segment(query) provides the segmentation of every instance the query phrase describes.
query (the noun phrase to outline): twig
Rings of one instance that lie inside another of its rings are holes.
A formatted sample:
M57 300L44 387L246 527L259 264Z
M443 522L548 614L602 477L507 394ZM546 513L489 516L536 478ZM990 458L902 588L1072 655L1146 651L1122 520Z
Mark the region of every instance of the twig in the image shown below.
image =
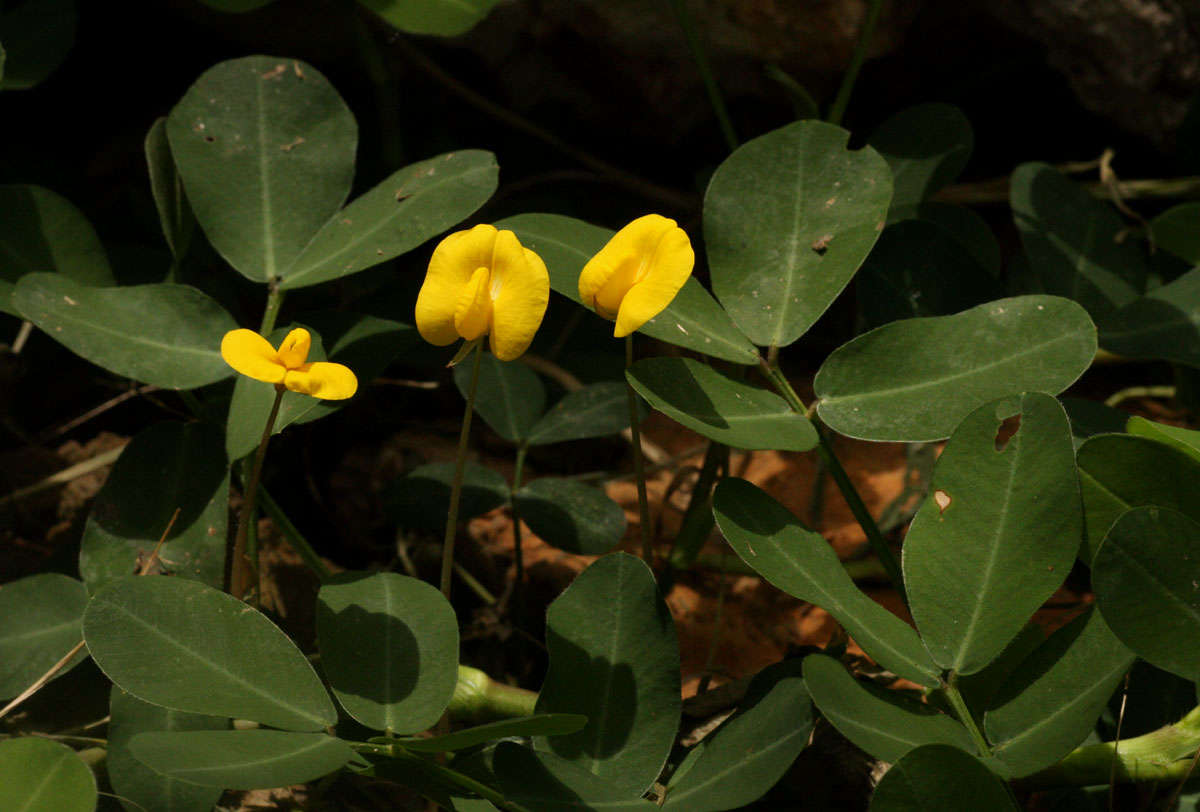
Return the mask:
M159 559L159 553L167 538L181 511L181 509L177 507L173 513L166 527L151 554L142 564L136 574L142 576L149 574L151 566Z
M11 353L14 355L20 354L34 326L29 320L23 321L15 338L10 348Z
M159 388L149 384L138 387L133 387L89 410L83 414L63 424L45 431L40 435L40 439L47 439L63 435L120 404L128 400L157 390Z
M124 450L124 445L101 453L89 459L55 473L35 483L0 497L0 504L19 500L31 495L78 478L114 462Z
M0 719L4 718L8 713L38 691L52 679L84 648L85 642L81 639L73 648L32 684L19 695L7 704L0 712Z
M1176 388L1172 386L1143 386L1129 387L1120 390L1109 397L1104 402L1104 406L1115 407L1126 400L1139 397L1154 398L1173 398L1176 394Z

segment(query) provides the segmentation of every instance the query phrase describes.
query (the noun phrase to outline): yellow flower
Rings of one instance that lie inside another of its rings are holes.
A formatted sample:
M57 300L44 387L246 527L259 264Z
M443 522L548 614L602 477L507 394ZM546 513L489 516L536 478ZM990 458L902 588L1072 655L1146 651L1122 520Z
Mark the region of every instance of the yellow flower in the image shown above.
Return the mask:
M513 232L482 224L449 235L434 249L425 280L416 301L415 319L418 330L425 340L437 346L446 346L461 338L472 343L489 334L492 352L498 360L514 360L526 351L542 321L549 299L549 277L545 264L537 254L522 246Z
M289 332L277 351L262 335L247 329L238 329L228 332L223 338L221 345L222 358L236 371L253 379L273 384L285 389L323 399L336 400L351 398L357 390L357 378L349 368L341 364L328 362L306 362L311 345L311 336L304 328L295 328Z
M620 338L631 334L667 307L690 276L694 266L695 256L687 234L671 219L655 214L649 214L634 220L615 234L610 240L584 267L579 278L579 293L583 303L605 318L615 321L614 336Z

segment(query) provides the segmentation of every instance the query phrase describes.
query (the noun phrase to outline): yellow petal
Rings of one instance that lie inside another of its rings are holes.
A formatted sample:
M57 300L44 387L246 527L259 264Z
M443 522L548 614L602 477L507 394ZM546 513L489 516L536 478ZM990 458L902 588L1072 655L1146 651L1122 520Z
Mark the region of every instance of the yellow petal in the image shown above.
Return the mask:
M549 276L545 264L536 253L523 247L512 231L500 231L497 237L493 258L492 279L492 294L493 302L490 344L494 356L501 361L514 360L524 353L533 339L543 319L549 300Z
M663 311L671 302L692 273L695 257L688 235L671 220L654 215L649 215L658 219L653 226L657 232L657 240L648 260L643 263L644 271L621 301L613 336L620 338L632 333Z
M478 268L491 266L491 257L497 231L492 225L480 224L469 230L459 231L443 239L434 250L425 279L416 301L415 320L419 333L426 341L439 346L451 344L460 337L455 325L455 314L463 288Z
M636 219L618 231L602 249L585 266L579 278L580 295L584 303L606 318L617 319L624 297L651 272L660 243L665 235L675 232L683 234L674 221L656 214L650 214Z
M488 268L478 267L469 282L461 290L454 314L454 327L458 335L469 341L473 341L486 333L490 326L492 314L492 301L489 294L490 276Z
M311 347L311 336L305 328L295 328L289 332L279 347L277 354L278 360L288 369L295 369L304 365Z
M349 368L341 364L328 362L307 363L296 369L288 370L283 382L287 389L322 399L339 400L350 398L355 394L358 384L356 376Z
M251 378L269 383L279 383L283 381L286 370L278 361L276 351L267 340L257 333L247 329L237 329L226 333L222 340L221 353L224 360L236 371Z

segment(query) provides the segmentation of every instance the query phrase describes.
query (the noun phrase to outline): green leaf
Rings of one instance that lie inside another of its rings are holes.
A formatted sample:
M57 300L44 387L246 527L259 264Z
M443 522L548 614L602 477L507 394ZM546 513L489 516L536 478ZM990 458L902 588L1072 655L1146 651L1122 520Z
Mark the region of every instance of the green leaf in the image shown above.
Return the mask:
M1044 642L1045 636L1040 626L1031 619L999 655L984 668L972 674L960 676L955 683L965 703L979 721L983 720L983 711L992 706L993 700L999 690L1009 679L1018 666Z
M157 118L145 138L144 147L152 192L164 237L177 262L185 255L194 232L195 219L183 188L167 138L166 118Z
M905 212L908 217L935 225L965 250L975 263L993 277L999 277L1002 269L1002 260L1000 246L987 221L972 209L968 207L934 201L927 201Z
M883 228L892 194L891 172L883 158L868 146L856 151L847 150L848 131L816 120L790 124L745 143L718 167L710 182L704 202L704 233L714 292L739 328L757 345L789 346L817 321L858 270Z
M401 526L438 533L444 529L448 511L455 466L453 462L424 464L396 481L389 489L386 500L389 512ZM509 497L509 485L498 472L468 461L465 470L458 515L461 522L504 505Z
M309 662L290 639L264 616L239 600L198 582L155 576L125 578L111 583L94 595L83 617L83 634L93 658L113 683L145 702L182 711L248 719L284 729L321 730L337 721L334 706Z
M436 724L452 697L457 680L459 643L457 622L453 608L437 589L415 578L384 572L370 575L363 573L343 573L321 586L318 596L316 625L324 672L339 702L353 718L369 728L407 734L422 731Z
M479 150L465 150L445 154L405 167L353 201L329 220L283 273L282 290L303 287L346 276L392 259L415 248L468 217L487 201L497 187L498 167L493 153Z
M624 511L601 490L578 481L551 477L543 477L527 483L512 497L521 518L537 536L550 545L574 554L599 555L609 551L620 542L624 535L626 526Z
M223 584L228 515L229 470L220 430L209 424L168 422L153 426L134 437L118 459L92 506L82 537L79 566L80 573L91 592L120 577L136 573L171 525L170 532L158 556L159 565L150 570L194 579L219 588ZM177 509L180 513L172 525L170 520Z
M736 714L695 746L699 754L694 763L678 782L672 782L664 809L673 812L711 812L740 808L759 799L779 780L808 742L814 722L812 704L801 675L801 660L791 660L768 667L755 676Z
M346 742L323 733L305 733L271 730L219 731L213 729L181 732L149 732L136 734L129 743L133 756L155 771L171 778L203 786L242 790L279 787L311 781L338 770L358 757Z
M1200 680L1200 575L1200 523L1180 512L1167 508L1149 506L1131 509L1122 515L1108 532L1092 563L1092 582L1097 604L1113 633L1139 656L1155 666L1191 681Z
M835 617L869 656L898 675L930 687L938 685L940 674L913 628L864 594L853 582L830 546L821 535L807 529L783 506L752 483L733 477L722 479L713 494L713 510L719 529L742 560L775 586L794 597L821 607Z
M1155 505L1179 510L1200 522L1200 502L1194 497L1200 482L1200 461L1177 449L1147 438L1115 434L1090 437L1077 451L1077 464L1085 513L1086 539L1084 563L1090 563L1106 534L1123 512L1135 506Z
M646 323L638 332L650 337L713 357L745 365L758 363L757 349L738 329L728 315L694 277L686 282L671 304L660 314ZM538 253L548 266L552 290L579 304L578 278L584 266L614 235L614 231L561 215L530 213L507 218L496 223L497 228L512 229L524 246Z
M335 89L314 67L295 60L264 56L254 56L222 62L201 75L167 117L167 130L170 146L195 216L214 248L237 270L254 281L267 282L283 274L326 222L340 209L352 185L357 134L355 119Z
M582 729L587 723L587 718L577 714L539 714L531 716L497 721L430 738L418 738L402 739L398 742L406 749L415 752L442 752L463 750L503 738L541 736L546 737L574 733ZM387 739L378 739L379 743L388 743Z
M359 0L362 4L377 14L391 25L407 33L451 37L465 33L481 21L500 0Z
M529 445L541 445L572 440L608 436L629 428L629 410L626 386L623 382L606 381L588 385L568 393L541 417L529 432L526 441ZM646 412L644 402L638 399L639 414L644 421Z
M995 279L977 263L965 247L939 226L922 220L904 220L886 228L860 271L855 285L862 313L870 325L879 325L898 319L951 314L993 299L999 295L999 287Z
M69 747L51 740L29 736L0 741L0 809L22 812L91 812L95 809L98 798L96 782L91 770Z
M655 812L655 805L628 791L625 783L596 775L578 764L549 752L541 752L510 742L502 742L496 747L494 766L506 799L514 802L530 812L562 812L568 810L615 812Z
M81 620L87 601L86 590L81 582L57 573L44 573L23 578L0 586L0 699L9 699L19 694L50 669L81 640ZM86 652L81 652L55 676L61 676L87 657Z
M1115 353L1132 358L1162 359L1195 367L1200 365L1200 268L1194 268L1167 284L1154 289L1145 296L1128 303L1110 315L1101 327L1101 346Z
M117 375L168 389L193 389L225 378L234 373L220 356L219 347L225 333L237 327L230 315L214 300L197 289L185 285L161 284L106 288L87 287L59 274L35 274L22 277L13 294L13 304L24 317L75 353Z
M474 409L495 432L510 442L519 444L525 439L544 412L546 397L545 388L539 376L526 365L518 361L503 362L488 353L484 353L479 360L479 378ZM465 400L469 392L473 362L466 361L455 366L453 373L456 386Z
M1081 304L1101 328L1116 309L1136 299L1145 288L1147 272L1145 257L1134 241L1120 241L1116 239L1125 226L1111 205L1094 198L1081 186L1071 181L1051 166L1040 163L1025 163L1012 173L1010 196L1013 215L1034 274L1041 282L1046 293L1070 298Z
M978 812L1019 812L1004 783L978 759L956 747L934 744L914 749L888 770L877 786L870 802L870 812L958 812L968 809Z
M1131 416L1128 420L1125 430L1130 434L1154 440L1177 449L1200 462L1200 431L1154 422L1138 416ZM1124 417L1126 413L1117 411Z
M1172 207L1150 221L1150 225L1156 248L1166 251L1194 266L1200 265L1200 235L1195 226L1200 220L1200 202L1187 202Z
M1090 365L1096 350L1096 329L1080 305L1052 296L1024 296L991 302L954 315L903 320L879 327L838 348L825 360L814 381L820 417L837 432L860 439L917 442L945 439L969 412L997 398L1026 391L1041 391L1056 395L1076 380Z
M815 447L818 441L816 431L808 419L792 410L782 398L772 392L745 383L734 376L716 370L704 363L684 358L659 357L636 362L625 374L631 386L655 408L683 425L713 440L736 448L805 451Z
M804 658L803 675L813 701L824 716L841 734L869 754L880 760L894 763L915 748L932 744L943 744L973 753L975 748L967 731L960 723L951 717L896 691L858 682L837 660L825 655L814 654Z
M1053 634L1020 664L995 698L985 716L986 733L994 746L993 754L1004 763L1009 777L1022 777L1054 764L1084 740L1093 729L1110 695L1134 662L1134 654L1113 635L1099 613L1090 609Z
M681 708L679 654L674 624L650 569L640 560L621 552L597 559L547 608L546 637L550 663L536 706L537 713L577 713L588 717L588 726L578 733L534 740L536 747L556 754L602 779L618 797L637 800L658 776L674 743Z
M935 466L929 493L916 515L904 540L903 569L912 615L927 649L938 664L957 673L969 674L981 670L1009 644L1039 607L1056 591L1068 574L1082 541L1083 521L1069 422L1061 405L1050 395L1032 393L983 405L967 416L951 436ZM1016 433L1004 441L998 434L1005 418L1015 415L1020 419Z
M884 121L867 141L887 161L893 176L892 212L920 203L956 178L967 164L973 148L973 133L970 123L958 108L945 103L926 103L902 110Z
M78 16L74 0L26 0L26 2L6 3L0 10L0 39L7 44L1 90L28 89L42 82L64 61L75 41Z
M1098 434L1120 433L1124 431L1128 413L1096 401L1070 397L1060 397L1060 401L1067 413L1070 422L1076 452L1088 438Z
M155 772L136 759L130 751L130 739L140 733L155 731L221 730L228 728L228 719L180 712L144 703L114 685L111 693L106 768L115 794L120 798L127 812L162 809L168 812L210 812L221 796L220 788L201 787Z
M11 300L15 285L23 275L40 272L56 272L84 285L110 285L115 283L104 249L92 226L81 212L65 198L43 187L31 185L0 185L0 266L0 311L20 316Z

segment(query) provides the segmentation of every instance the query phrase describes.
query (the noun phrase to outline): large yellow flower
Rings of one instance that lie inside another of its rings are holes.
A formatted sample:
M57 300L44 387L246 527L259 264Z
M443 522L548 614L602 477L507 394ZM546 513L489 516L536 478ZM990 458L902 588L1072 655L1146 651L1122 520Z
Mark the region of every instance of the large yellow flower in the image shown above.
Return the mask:
M549 299L549 277L545 264L537 254L522 246L513 232L482 224L450 235L434 249L425 280L416 301L415 320L421 336L433 345L446 346L461 338L471 343L489 334L491 349L496 358L503 361L514 360L526 351L542 321Z
M228 332L222 339L221 354L225 361L238 372L256 380L274 384L285 389L323 399L336 400L351 398L357 390L357 378L349 368L341 364L328 362L306 362L311 345L311 336L304 328L295 328L289 332L277 351L262 335L247 329L239 329Z
M615 321L614 336L620 338L631 334L667 307L690 276L694 266L695 256L687 234L671 219L655 214L649 214L634 220L615 234L610 240L584 267L579 278L579 293L583 303L605 318Z

